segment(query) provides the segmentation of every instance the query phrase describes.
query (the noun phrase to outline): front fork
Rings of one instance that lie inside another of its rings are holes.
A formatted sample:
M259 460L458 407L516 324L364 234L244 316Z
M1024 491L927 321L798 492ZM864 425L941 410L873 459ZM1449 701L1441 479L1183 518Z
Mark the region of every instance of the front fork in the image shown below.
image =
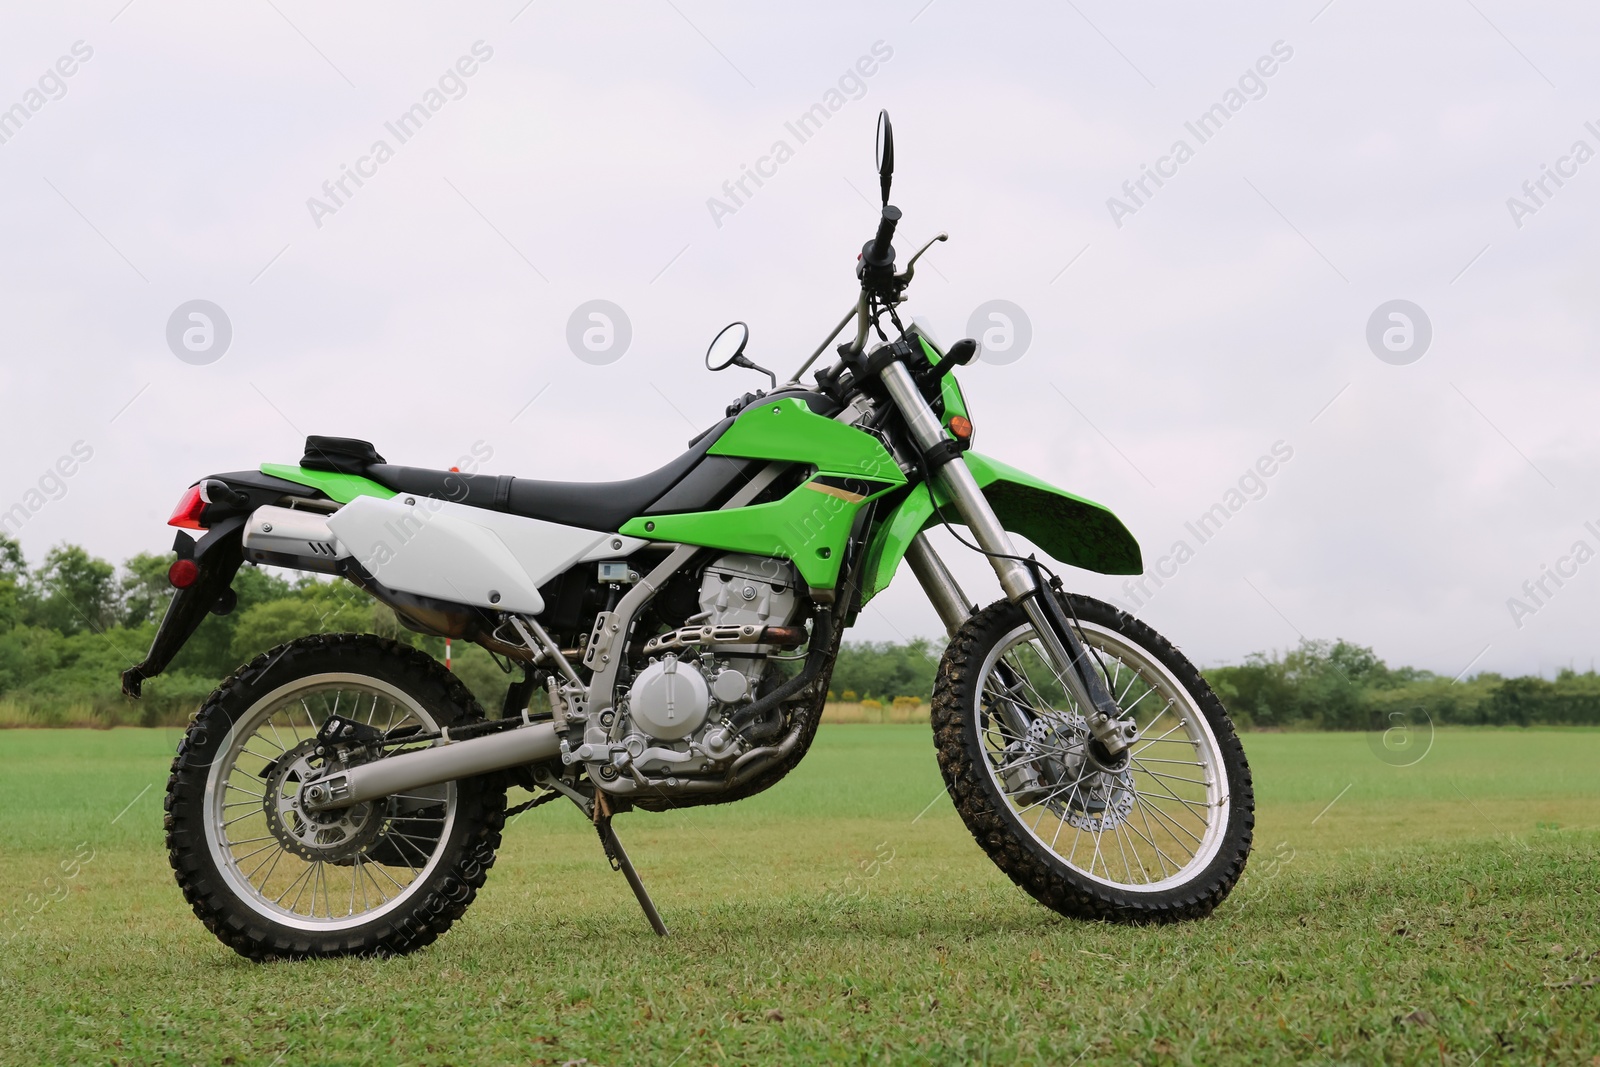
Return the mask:
M1137 725L1121 713L1101 674L1068 618L1062 602L1029 564L1021 559L966 464L958 459L943 463L934 475L992 565L1007 598L1023 607L1056 674L1086 714L1089 730L1111 758L1119 755L1137 739ZM880 376L889 394L904 417L915 444L924 455L933 454L948 438L906 367L896 361L883 369ZM906 557L948 629L953 631L971 612L970 606L925 537L919 534Z

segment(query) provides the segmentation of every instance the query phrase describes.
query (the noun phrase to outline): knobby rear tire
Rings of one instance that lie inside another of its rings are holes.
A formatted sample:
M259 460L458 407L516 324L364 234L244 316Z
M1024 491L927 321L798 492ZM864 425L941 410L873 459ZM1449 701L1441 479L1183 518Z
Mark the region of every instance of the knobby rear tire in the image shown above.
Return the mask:
M369 922L328 931L302 929L263 914L264 905L245 901L221 869L206 834L206 820L213 817L207 790L209 776L236 722L285 685L322 674L360 675L385 683L414 699L442 728L483 719L483 711L460 680L422 651L374 635L332 634L304 637L276 647L238 670L214 691L189 725L170 769L164 820L169 859L182 893L200 920L221 942L251 960L407 954L432 943L465 913L494 863L504 822L505 786L499 775L460 780L454 784L454 818L446 833L435 835L437 859L401 903Z

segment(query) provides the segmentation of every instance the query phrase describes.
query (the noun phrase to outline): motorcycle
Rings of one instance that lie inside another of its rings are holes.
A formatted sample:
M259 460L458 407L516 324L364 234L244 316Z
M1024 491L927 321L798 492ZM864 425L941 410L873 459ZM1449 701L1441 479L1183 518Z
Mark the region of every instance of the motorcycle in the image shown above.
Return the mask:
M568 483L392 465L364 440L310 436L301 462L206 477L187 488L169 523L180 528L168 577L175 592L145 660L121 676L130 698L164 669L208 614L232 610L234 577L246 562L339 576L383 602L409 630L479 643L517 672L493 718L433 656L372 634L310 634L261 654L219 685L192 719L170 769L164 820L172 868L191 907L224 944L253 959L404 954L430 943L460 918L486 880L508 815L565 796L585 813L658 934L668 931L612 826L615 814L732 802L770 789L803 760L816 735L842 635L906 562L949 633L932 698L932 733L948 794L979 845L1020 888L1062 915L1136 923L1202 918L1228 896L1248 861L1254 817L1250 770L1228 714L1191 662L1145 623L1104 602L1066 591L1048 561L1016 547L1014 532L1060 564L1108 574L1140 574L1140 546L1111 511L973 450L973 422L955 373L980 354L972 338L944 347L898 314L919 259L947 235L940 232L897 268L893 129L883 112L876 142L882 212L855 268L860 290L848 313L787 382L750 360L746 324L725 327L705 354L709 371L735 366L767 373L771 388L747 393L670 464L626 482ZM937 524L991 563L1005 597L981 609L968 599L926 535ZM851 324L855 330L808 385L800 380ZM535 796L508 810L511 785Z

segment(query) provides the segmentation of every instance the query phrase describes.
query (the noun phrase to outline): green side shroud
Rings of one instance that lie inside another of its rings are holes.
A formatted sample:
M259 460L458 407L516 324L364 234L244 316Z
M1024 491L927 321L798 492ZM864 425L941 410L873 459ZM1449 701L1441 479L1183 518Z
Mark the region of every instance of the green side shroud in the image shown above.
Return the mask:
M1118 518L1105 506L1061 489L1006 464L970 450L962 456L1004 528L1027 539L1060 563L1104 574L1142 574L1142 555L1137 541ZM888 586L914 536L939 521L934 504L944 509L943 518L957 525L961 520L941 491L931 492L926 483L917 485L885 518L869 547L863 589L863 603Z
M709 450L711 454L805 465L813 469L812 476L778 501L716 511L639 516L622 525L620 532L631 536L790 559L812 590L831 590L838 584L841 563L858 512L866 503L902 487L907 479L879 439L854 427L816 414L800 399L788 397L756 405L746 410Z

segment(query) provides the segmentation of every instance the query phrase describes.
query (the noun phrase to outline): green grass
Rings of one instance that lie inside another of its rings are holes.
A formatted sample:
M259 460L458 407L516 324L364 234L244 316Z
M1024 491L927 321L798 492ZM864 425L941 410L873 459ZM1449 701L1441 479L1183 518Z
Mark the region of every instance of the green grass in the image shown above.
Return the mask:
M1176 927L1132 929L1064 920L1027 899L988 863L944 799L926 726L825 726L808 761L774 792L733 807L618 818L618 828L675 933L654 940L620 877L606 867L592 831L570 805L542 807L515 822L487 887L461 924L430 949L407 959L251 965L220 946L184 906L161 847L160 796L176 730L0 731L0 1003L0 1063L537 1063L1008 1062L1074 1063L1589 1062L1600 1049L1600 933L1596 876L1600 850L1600 730L1445 730L1422 762L1402 769L1380 761L1362 734L1248 734L1260 805L1256 852L1246 882L1211 920ZM94 850L65 882L61 866Z

